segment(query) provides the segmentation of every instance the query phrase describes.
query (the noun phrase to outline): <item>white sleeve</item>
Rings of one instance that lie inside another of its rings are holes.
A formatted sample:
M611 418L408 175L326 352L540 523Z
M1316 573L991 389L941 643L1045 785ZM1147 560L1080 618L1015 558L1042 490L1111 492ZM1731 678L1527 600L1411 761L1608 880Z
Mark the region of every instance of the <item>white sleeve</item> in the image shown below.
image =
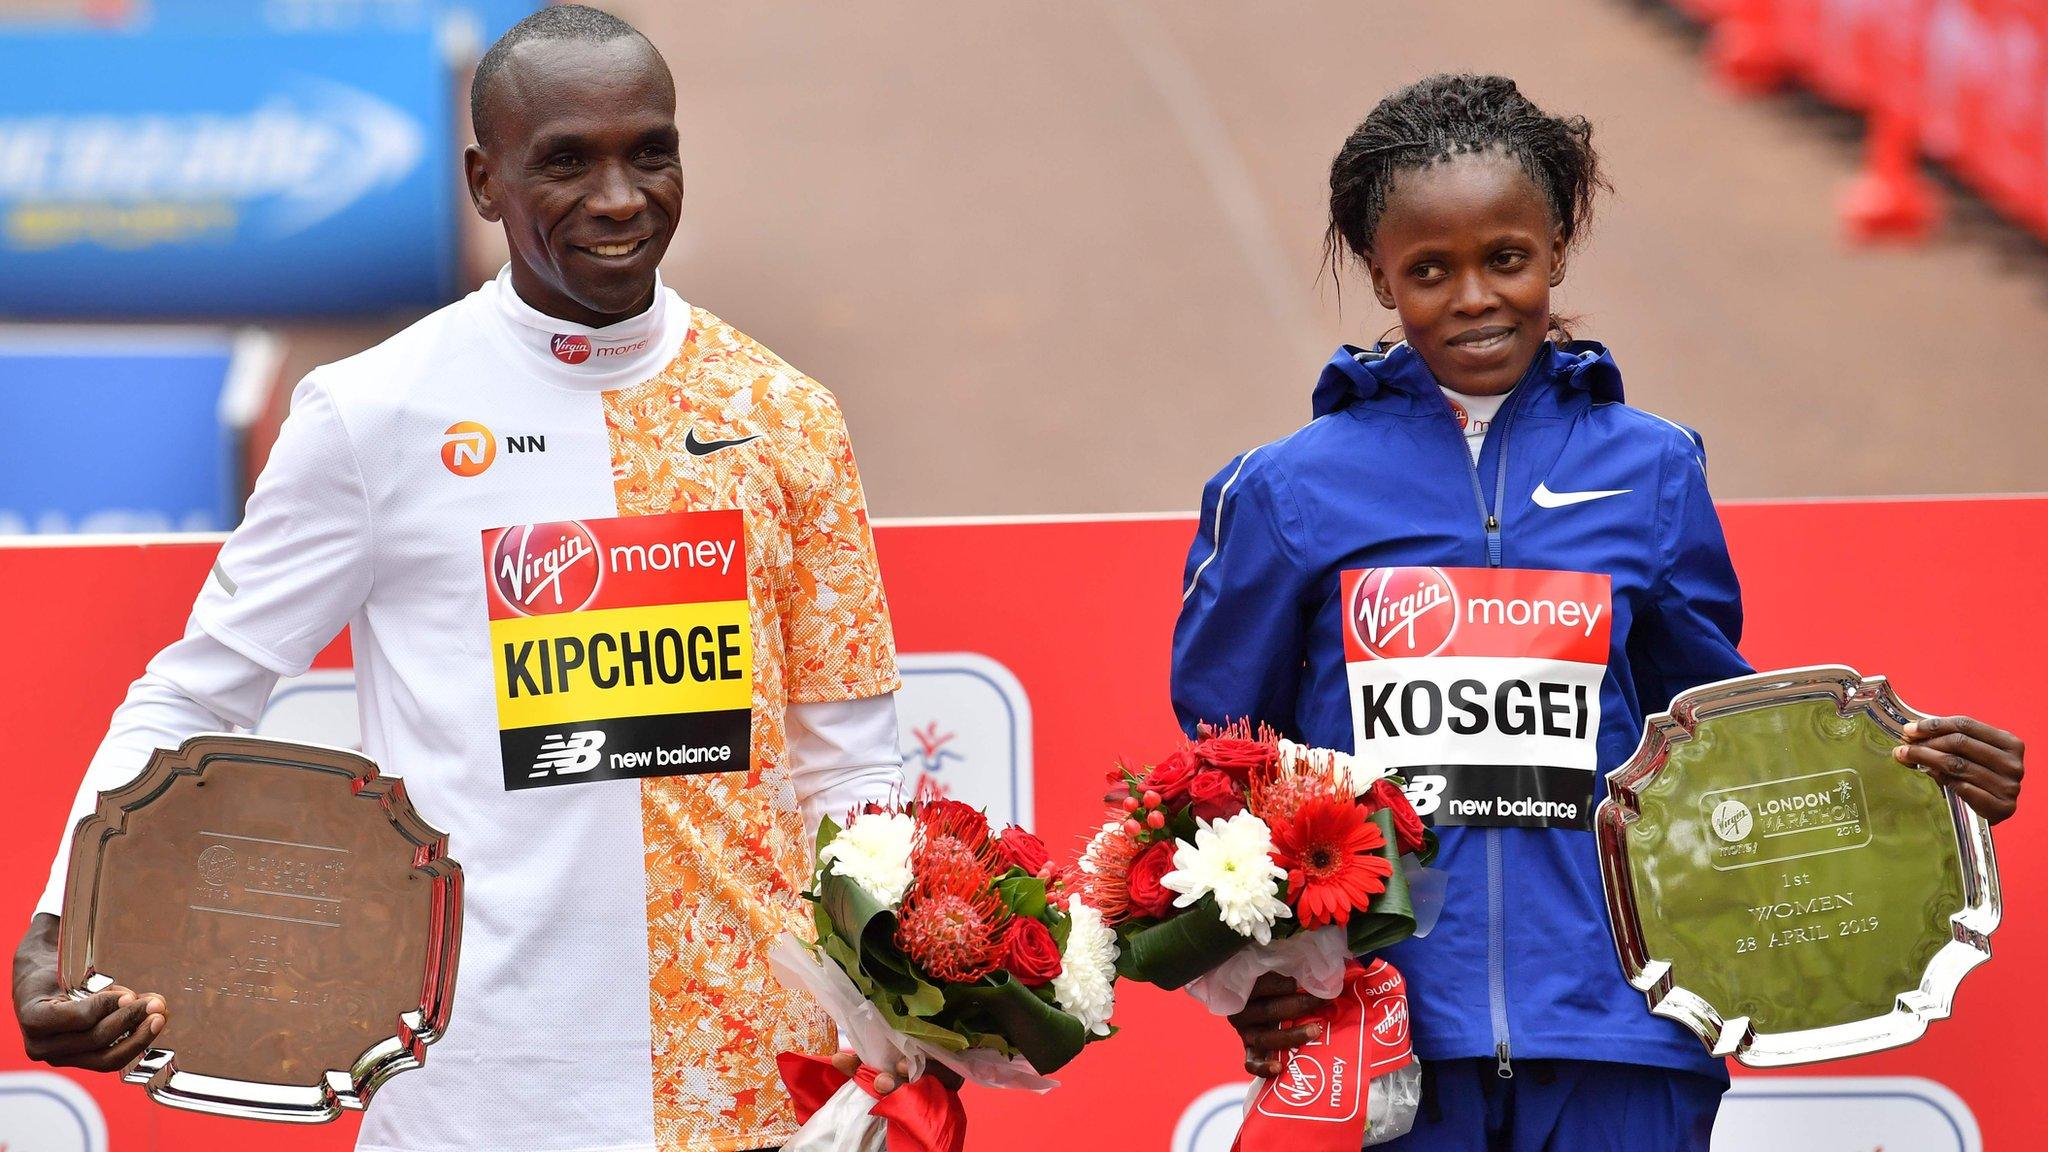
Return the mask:
M326 389L309 376L295 391L292 408L248 503L244 520L225 543L197 598L184 637L156 656L113 717L110 730L86 770L37 911L59 914L76 821L96 805L98 792L123 785L140 773L154 748L176 747L193 734L254 724L279 675L299 675L357 612L370 591L371 526L365 486L340 415Z
M860 699L793 704L787 710L792 775L809 840L813 840L822 817L829 815L839 819L866 802L890 803L902 797L902 760L893 692Z
M194 624L189 624L184 637L157 654L115 713L108 733L89 764L61 833L47 885L34 913L61 915L74 831L80 819L95 808L99 792L123 786L139 774L156 748L176 748L194 734L253 726L276 681L276 674L222 644Z
M372 576L372 526L363 477L338 409L315 375L304 379L294 393L292 409L249 500L244 521L224 545L194 607L193 620L222 643L283 676L300 675L355 614L369 594Z

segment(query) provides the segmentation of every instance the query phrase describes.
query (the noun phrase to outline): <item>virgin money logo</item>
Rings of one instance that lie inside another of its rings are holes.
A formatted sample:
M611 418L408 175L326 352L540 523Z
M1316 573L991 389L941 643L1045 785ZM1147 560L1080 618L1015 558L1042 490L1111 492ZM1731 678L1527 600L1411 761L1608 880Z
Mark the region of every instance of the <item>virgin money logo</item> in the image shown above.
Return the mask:
M551 350L556 359L567 365L580 365L589 359L592 353L592 345L588 336L574 334L559 334L551 336Z
M1314 1105L1321 1099L1325 1083L1324 1071L1320 1063L1312 1057L1298 1052L1291 1057L1287 1068L1275 1085L1274 1090L1284 1104L1299 1108Z
M1438 568L1376 568L1365 573L1355 586L1347 608L1348 621L1355 640L1371 657L1385 659L1434 656L1448 644L1456 630L1459 613L1458 593L1452 583Z
M597 543L591 532L580 522L570 521L517 526L504 530L494 549L489 570L498 593L505 603L526 616L579 611L593 600L604 572Z
M1406 1043L1409 1032L1409 1018L1408 1003L1405 996L1383 999L1374 1008L1371 1030L1376 1043L1384 1047L1395 1048Z
M1460 430L1470 430L1470 417L1467 409L1458 401L1447 397L1449 403Z

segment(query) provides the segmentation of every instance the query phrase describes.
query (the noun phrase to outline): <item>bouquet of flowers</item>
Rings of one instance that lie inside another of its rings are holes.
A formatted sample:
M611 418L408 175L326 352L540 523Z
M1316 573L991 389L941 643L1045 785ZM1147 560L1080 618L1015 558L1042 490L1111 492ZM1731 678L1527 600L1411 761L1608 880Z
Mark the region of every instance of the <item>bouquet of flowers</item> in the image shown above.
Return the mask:
M1418 932L1418 892L1426 928L1440 904L1440 878L1421 867L1434 855L1434 838L1405 796L1400 779L1340 752L1308 748L1241 725L1212 730L1143 771L1121 766L1111 774L1111 817L1092 838L1079 864L1084 899L1117 934L1120 976L1170 989L1185 987L1219 1016L1241 1011L1261 974L1278 971L1330 1005L1316 1053L1298 1049L1280 1078L1257 1083L1240 1140L1245 1148L1359 1147L1391 1139L1409 1130L1419 1098L1420 1072L1408 1050L1405 984L1383 960L1356 961ZM1329 1074L1340 1060L1348 1075Z
M815 996L868 1069L889 1069L906 1062L911 1082L878 1102L868 1073L850 1081L819 1058L786 1052L778 1059L804 1125L785 1152L876 1152L885 1147L959 1151L964 1145L964 1117L956 1094L936 1077L919 1075L933 1061L970 1082L1045 1092L1056 1084L1045 1077L1075 1057L1088 1042L1110 1035L1117 939L1097 913L1079 901L1039 838L1014 825L993 835L984 814L955 800L935 799L864 808L841 827L830 819L821 824L812 890L817 939L787 934L769 949L768 961L782 983Z

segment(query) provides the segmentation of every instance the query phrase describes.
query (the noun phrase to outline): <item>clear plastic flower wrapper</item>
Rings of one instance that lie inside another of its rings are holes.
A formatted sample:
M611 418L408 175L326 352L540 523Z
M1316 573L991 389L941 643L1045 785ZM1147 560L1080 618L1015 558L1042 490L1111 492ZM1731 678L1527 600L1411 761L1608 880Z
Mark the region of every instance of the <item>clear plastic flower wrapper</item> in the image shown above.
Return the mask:
M1044 1092L1057 1083L1047 1078L1092 1042L1110 1035L1117 938L1092 909L1078 903L1038 838L1015 826L993 835L983 814L953 800L932 800L863 809L843 827L828 819L821 825L812 891L816 939L786 933L768 951L769 964L781 982L818 1000L864 1065L859 1076L847 1078L819 1056L783 1052L778 1063L803 1125L784 1152L959 1152L965 1144L965 1116L956 1093L927 1070L937 1062L971 1083ZM885 1097L873 1091L874 1070L893 1072L899 1060L908 1064L910 1081Z
M1321 1037L1290 1053L1281 1076L1255 1083L1236 1146L1249 1152L1349 1150L1389 1141L1410 1130L1419 1103L1421 1074L1410 1049L1405 979L1375 953L1430 926L1441 903L1442 877L1425 869L1435 844L1394 777L1332 750L1309 748L1241 726L1213 731L1143 771L1122 767L1111 775L1111 818L1092 839L1079 866L1084 899L1116 931L1120 976L1170 989L1185 988L1219 1016L1241 1011L1260 975L1276 971L1323 1001Z

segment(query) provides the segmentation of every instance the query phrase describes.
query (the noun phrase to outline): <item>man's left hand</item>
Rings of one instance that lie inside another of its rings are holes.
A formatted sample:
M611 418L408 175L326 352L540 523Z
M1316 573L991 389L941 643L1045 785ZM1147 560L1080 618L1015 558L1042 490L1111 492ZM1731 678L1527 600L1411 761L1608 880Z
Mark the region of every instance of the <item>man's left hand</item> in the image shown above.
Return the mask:
M1897 761L1923 771L1950 789L1993 824L2002 821L2015 813L2024 773L2024 743L2012 734L1968 717L1937 717L1909 724L1905 730L1906 743L1893 750Z
M898 1060L893 1070L879 1070L874 1081L874 1088L879 1095L886 1096L911 1079L907 1060ZM941 1083L956 1091L962 1086L962 1079L948 1067L935 1063L928 1063L924 1074L936 1077ZM836 1070L850 1078L857 1074L862 1063L855 1053L842 1051L833 1056L831 1062Z

